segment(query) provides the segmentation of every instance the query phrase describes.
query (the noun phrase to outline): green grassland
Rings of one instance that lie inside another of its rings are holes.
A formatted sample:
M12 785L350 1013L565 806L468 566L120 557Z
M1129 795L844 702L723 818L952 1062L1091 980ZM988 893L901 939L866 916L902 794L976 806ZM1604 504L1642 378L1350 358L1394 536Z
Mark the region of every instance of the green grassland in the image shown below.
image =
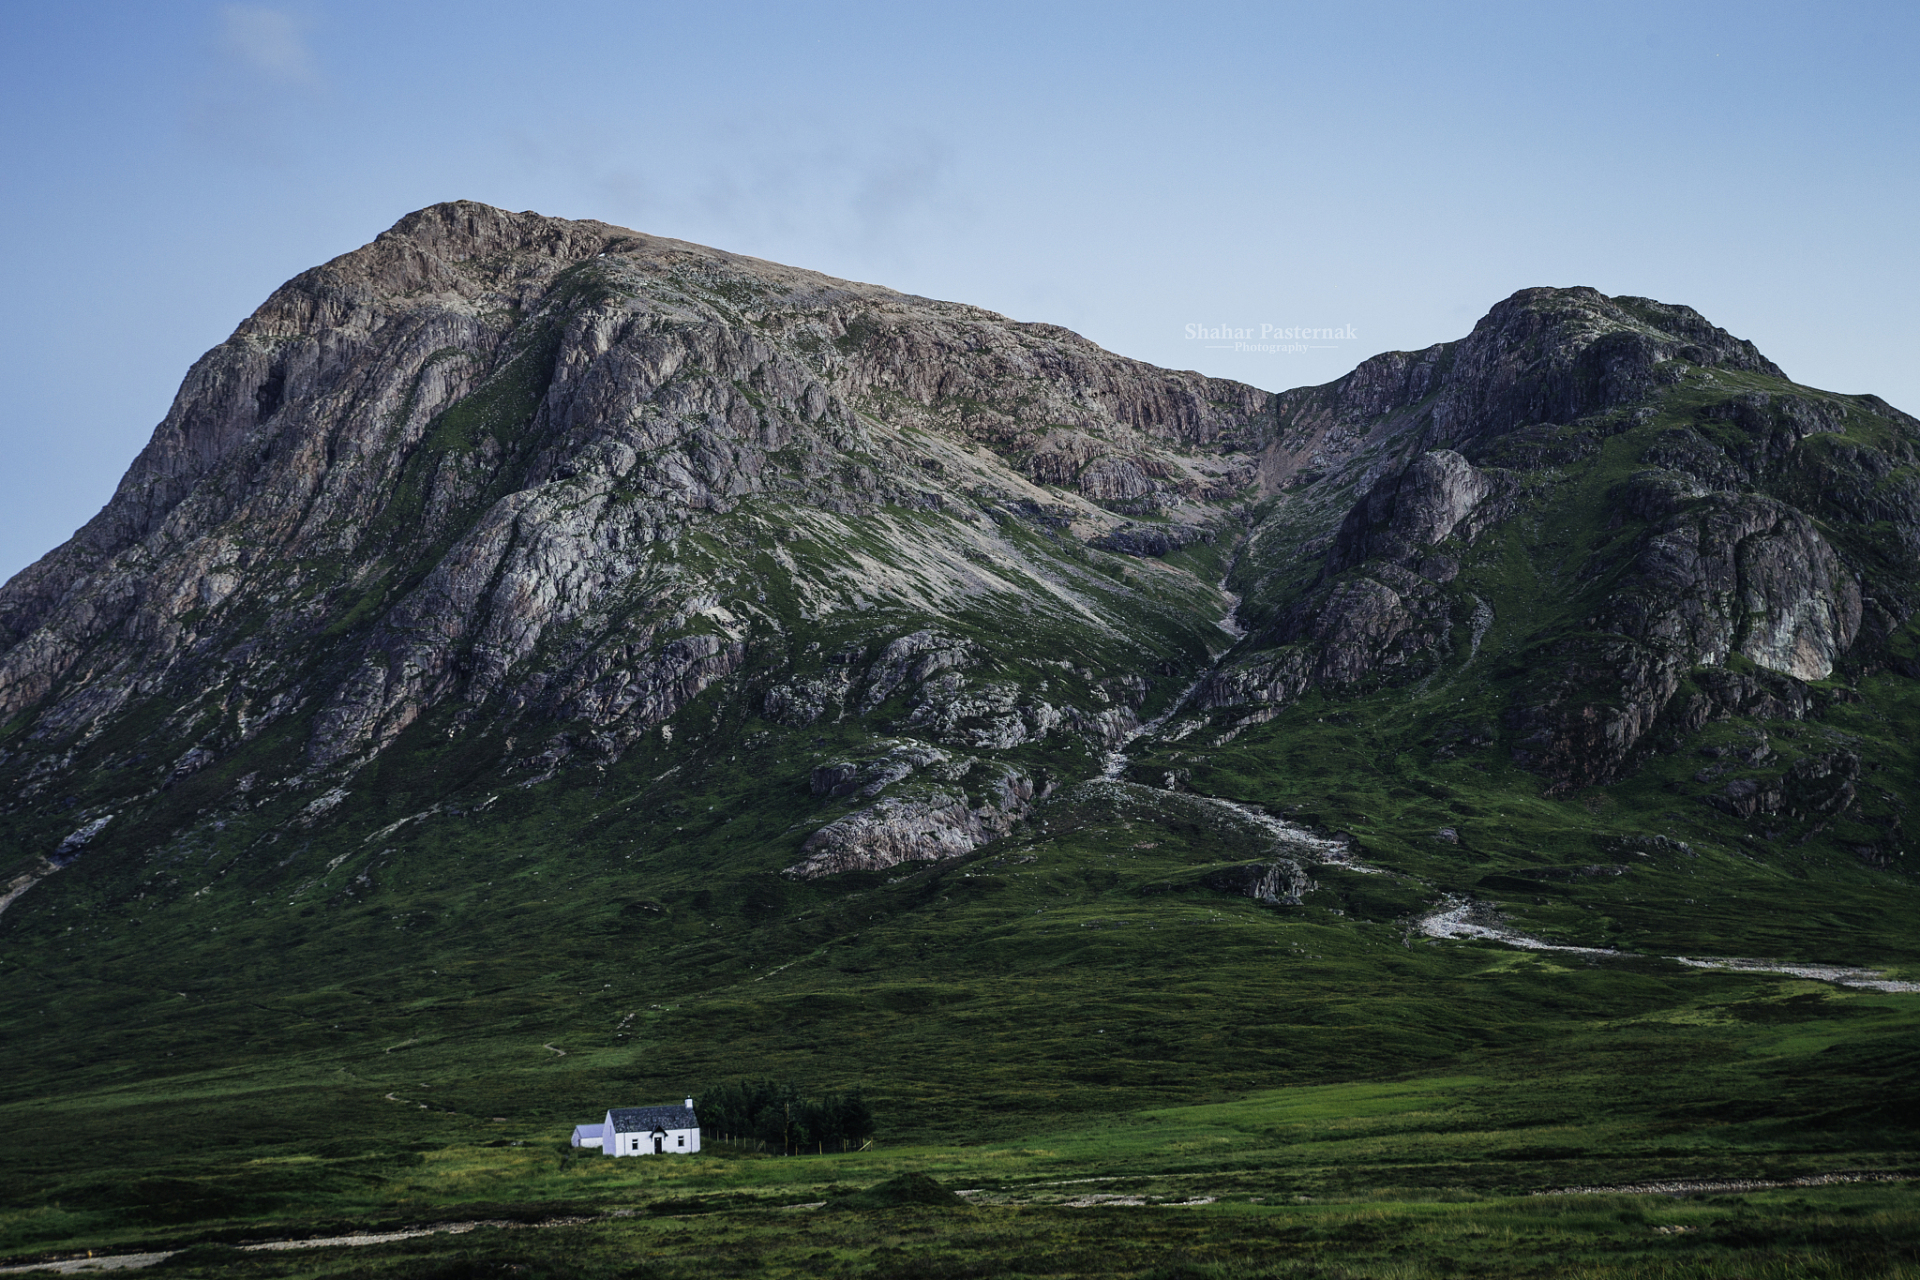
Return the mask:
M758 565L736 585L781 621L734 682L715 685L616 761L573 763L543 782L499 772L528 746L430 712L356 776L322 822L303 815L312 793L247 793L240 780L293 768L310 721L294 715L159 799L11 908L0 931L0 1257L201 1245L173 1273L304 1275L1814 1276L1915 1274L1920 1222L1906 1181L1796 1187L1699 1198L1534 1195L1559 1186L1920 1171L1920 995L1684 966L1671 957L1734 956L1873 967L1920 982L1920 888L1888 841L1915 795L1920 695L1908 676L1841 670L1803 721L1720 720L1661 744L1621 783L1557 791L1517 765L1502 710L1529 678L1541 639L1574 632L1609 578L1586 570L1622 545L1608 502L1658 433L1694 419L1684 386L1656 419L1574 440L1541 437L1527 507L1460 554L1456 592L1488 600L1497 619L1474 656L1463 628L1441 663L1363 688L1311 695L1260 724L1220 711L1202 731L1138 746L1124 781L1105 783L1086 743L1061 736L989 755L1059 789L1010 833L960 860L802 882L783 877L807 834L861 802L813 796L810 769L865 753L908 714L904 692L870 713L793 729L762 716L769 681L824 671L836 650L928 624L909 612L821 617L781 583L773 547L810 569L889 546L831 542L815 516L755 511L655 550L663 565ZM1003 533L1035 563L1137 621L1131 633L1100 632L999 596L939 622L982 652L982 677L1091 698L1091 673L1155 670L1142 715L1161 713L1218 651L1216 576L1269 592L1250 621L1283 608L1274 544L1194 544L1165 565L1106 555L1008 517ZM785 1157L720 1143L696 1159L616 1162L566 1149L568 1129L604 1111L767 1076L815 1093L862 1088L880 1123L873 1151ZM1827 825L1735 819L1703 802L1711 787L1844 747L1866 761L1855 809ZM1239 801L1346 838L1367 869L1321 867L1299 905L1268 905L1208 886L1216 872L1274 856L1269 835L1206 797ZM1414 921L1448 896L1490 903L1524 933L1603 954L1424 938ZM168 708L156 705L81 747L83 808L117 795ZM461 1219L518 1223L355 1250L223 1253L231 1243ZM838 1200L906 1172L972 1192L963 1206L853 1209ZM8 849L48 849L73 824L48 806L0 818ZM1704 755L1762 741L1773 756L1698 780ZM888 511L895 528L940 536L938 514ZM369 600L393 590L374 567L355 578Z
M1595 1257L1695 1258L1652 1232L1667 1211L1640 1199L1547 1212L1526 1193L1557 1186L1915 1168L1915 995L1849 990L1788 977L1693 970L1648 956L1597 957L1418 939L1404 925L1430 892L1411 869L1394 878L1325 870L1301 907L1269 907L1204 889L1194 873L1248 856L1248 833L1195 800L1133 785L1090 784L1067 793L1013 836L961 862L821 887L761 877L711 887L606 820L607 800L643 791L645 777L610 776L606 788L473 823L428 819L378 869L379 889L326 903L331 925L275 946L289 920L262 920L238 884L203 896L197 936L169 929L170 952L141 964L142 935L163 923L75 923L86 947L52 964L8 950L12 1060L35 1068L8 1080L4 1244L7 1255L319 1233L344 1225L639 1210L646 1219L582 1226L574 1269L607 1266L631 1248L700 1269L747 1253L807 1273L780 1208L911 1169L986 1195L981 1209L902 1231L893 1217L829 1213L808 1227L852 1270L913 1274L860 1259L888 1248L1028 1249L1082 1260L1044 1274L1146 1273L1162 1249L1237 1266L1273 1266L1273 1233L1337 1242L1352 1221L1375 1222L1353 1261L1396 1265L1393 1242L1432 1258L1459 1249L1523 1271L1576 1237ZM875 1152L781 1159L734 1148L647 1168L563 1151L565 1132L612 1101L672 1096L745 1073L868 1091L882 1124ZM1134 1232L1144 1208L1050 1208L1039 1183L1120 1177L1119 1191L1217 1202L1165 1211L1184 1225ZM1888 1190L1828 1188L1803 1194L1889 1221L1877 1259L1912 1227ZM692 790L674 802L717 828L754 812L747 797ZM266 1275L374 1265L357 1254L248 1257ZM1126 1246L1095 1267L1093 1217L1125 1211ZM713 1197L717 1215L671 1227L647 1205ZM476 1247L464 1237L400 1249L395 1267ZM1756 938L1729 914L1715 939L1752 951ZM519 1233L504 1248L546 1257L548 1234ZM1704 1223L1765 1211L1692 1208ZM1526 1244L1488 1245L1515 1221Z

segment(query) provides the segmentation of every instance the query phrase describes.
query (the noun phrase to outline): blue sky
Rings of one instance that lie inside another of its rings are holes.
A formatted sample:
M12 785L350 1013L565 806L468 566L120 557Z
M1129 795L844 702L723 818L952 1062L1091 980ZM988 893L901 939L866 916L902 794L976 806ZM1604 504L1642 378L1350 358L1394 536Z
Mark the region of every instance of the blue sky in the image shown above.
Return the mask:
M1876 393L1919 413L1920 97L1914 90L1920 7L1910 4L1296 4L1175 5L466 3L332 1L16 4L0 9L0 387L0 578L54 547L101 505L164 411L187 367L292 274L365 242L410 210L453 197L606 221L1068 326L1124 354L1280 389L1331 380L1371 353L1453 339L1515 288L1577 284L1691 304L1816 387ZM1306 353L1257 355L1209 348L1187 325L1351 327L1355 336Z

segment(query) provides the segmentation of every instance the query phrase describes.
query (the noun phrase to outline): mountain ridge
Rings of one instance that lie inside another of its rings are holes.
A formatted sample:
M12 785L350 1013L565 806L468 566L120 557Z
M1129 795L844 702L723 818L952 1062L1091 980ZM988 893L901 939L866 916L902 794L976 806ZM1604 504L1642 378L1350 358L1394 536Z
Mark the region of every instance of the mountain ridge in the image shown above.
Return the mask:
M335 555L356 551L341 526L380 518L369 499L396 479L395 461L418 449L428 421L474 386L475 375L449 372L448 367L468 364L449 343L457 336L476 341L498 361L502 337L491 334L469 298L460 306L432 305L411 320L400 350L412 352L420 370L403 389L392 376L363 403L318 406L312 411L358 421L361 429L318 441L310 424L286 422L308 401L323 399L319 381L348 372L329 366L352 360L361 331L373 324L352 296L331 308L312 303L308 293L354 266L358 284L363 276L409 292L422 281L447 275L446 262L421 255L411 241L423 227L446 230L432 209L412 216L372 245L295 279L227 341L197 364L174 407L106 510L68 544L19 576L0 593L0 627L15 640L0 676L0 709L12 714L44 693L77 656L78 645L120 622L130 602L124 593L99 592L68 621L52 618L55 598L71 593L80 579L101 569L101 557L133 553L133 535L152 532L166 511L180 528L159 533L162 543L189 541L201 529L237 515L255 535ZM791 431L791 423L829 421L856 441L860 429L818 381L790 364L771 370L749 338L742 353L668 351L661 357L674 367L687 359L743 359L755 365L787 419L769 428L777 434ZM262 460L282 475L281 492L222 495L214 482L197 485L203 511L181 511L178 485L219 465L232 469L231 451L248 445L258 452L299 450L298 455ZM712 451L698 459L708 473L660 477L664 493L694 506L726 503L754 487L755 479ZM558 227L551 236L576 268L589 264L609 243L628 243L613 229L541 219L531 225L534 232ZM1134 416L1149 430L1170 420L1173 429L1209 430L1203 401L1188 393L1179 404L1149 395ZM223 603L230 584L211 564L187 564L176 590L196 593L208 605ZM924 485L890 492L870 475L855 475L855 503L882 495L909 502L929 500ZM1138 469L1118 460L1091 486L1097 491L1140 492ZM477 252L451 255L456 261L473 262L498 241L497 216L457 245ZM560 464L551 449L523 460L530 485L515 482L517 491L538 487ZM397 446L383 459L373 445L380 418L404 417ZM491 273L507 275L507 290L533 288L526 279L553 265L549 260L532 268L492 265ZM295 337L303 330L285 317L300 311L322 318L322 340ZM330 739L356 730L345 727L316 736L316 753L333 760L348 750ZM552 386L532 413L564 418L569 410ZM899 372L876 360L877 369L851 369L854 380L893 381ZM603 334L558 335L569 354L606 340ZM430 520L434 505L454 501L459 487L445 484L424 498ZM488 374L510 394L514 369L510 360ZM1012 326L1014 333L1043 333L1050 344L1066 341L1063 330ZM539 351L514 353L535 378L541 376ZM329 460L344 451L358 467L317 466L322 449ZM684 259L689 250L665 241L649 243L672 259ZM747 261L703 250L695 257L704 265ZM154 618L143 628L164 645L166 623ZM281 415L271 440L262 441L260 423ZM905 296L864 288L867 299L883 296L904 305ZM739 415L747 398L735 395L722 411ZM558 384L572 381L563 361L550 372ZM833 297L845 298L852 287L832 281ZM826 279L780 271L775 279ZM467 206L452 206L446 216L472 215ZM1204 389L1212 384L1194 374L1187 381ZM891 364L924 367L909 356ZM251 411L256 421L251 430L240 426ZM259 347L278 343L272 360ZM1075 336L1073 347L1098 351ZM597 394L590 382L579 393ZM497 291L482 301L501 302ZM671 378L671 367L654 372Z
M428 713L455 707L445 733L463 736L477 717L570 724L509 765L544 776L584 748L603 765L788 630L764 605L770 582L836 610L981 601L1116 636L1146 596L1200 600L1211 587L1168 559L1208 553L1253 633L1217 666L1207 627L1172 622L1186 656L1138 660L1119 710L1098 687L1078 706L1002 691L919 718L993 721L998 750L1077 729L1090 762L1136 729L1155 680L1193 684L1197 707L1267 717L1316 688L1355 688L1444 663L1463 624L1475 655L1500 613L1455 582L1462 550L1556 485L1555 469L1652 420L1646 398L1734 381L1737 394L1695 411L1799 443L1867 416L1914 436L1915 421L1869 398L1744 390L1785 376L1753 347L1684 307L1578 289L1524 289L1498 305L1462 340L1372 357L1335 383L1276 394L1113 357L1069 332L617 228L454 202L409 215L368 245L294 278L198 363L108 506L69 541L0 589L0 709L30 741L85 743L181 669L225 678L216 731L181 743L162 790L296 710L307 724L296 788L363 766ZM1501 711L1518 758L1563 787L1621 777L1694 669L1739 653L1798 684L1825 679L1861 632L1882 648L1914 610L1913 576L1861 589L1819 526L1771 493L1714 499L1756 470L1688 429L1609 503L1674 526L1640 551L1636 606L1607 595L1596 640L1553 640L1569 674ZM673 562L687 534L745 502L781 512L696 568ZM852 692L846 667L759 694L773 718L801 724ZM1920 503L1910 469L1869 514L1902 530L1905 569L1920 572ZM1151 586L1093 605L1085 559L1103 548ZM810 579L789 551L821 511L841 518L825 535L840 560ZM1026 802L954 811L969 848ZM1082 563L1069 570L1016 548L1003 529L1036 530ZM1756 631L1719 604L1733 580L1772 622ZM842 554L866 517L886 531L882 558ZM1597 675L1618 707L1562 706ZM910 684L980 659L921 660ZM1783 549L1759 570L1730 563L1762 543ZM42 756L25 790L41 790L62 757ZM305 650L304 678L248 674L280 667ZM1675 538L1691 537L1692 569L1673 569ZM946 515L932 540L904 512ZM1703 499L1725 510L1705 523L1680 507ZM1044 787L1015 770L1008 797ZM1312 578L1281 583L1317 557Z

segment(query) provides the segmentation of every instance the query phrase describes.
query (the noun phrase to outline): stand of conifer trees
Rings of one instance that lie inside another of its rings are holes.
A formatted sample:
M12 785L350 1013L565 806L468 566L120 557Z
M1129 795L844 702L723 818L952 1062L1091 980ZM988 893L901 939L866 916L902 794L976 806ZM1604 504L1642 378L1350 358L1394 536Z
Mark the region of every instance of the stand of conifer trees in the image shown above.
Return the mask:
M827 1093L816 1099L803 1096L795 1086L764 1080L722 1084L697 1096L696 1109L703 1135L712 1135L723 1141L756 1141L763 1150L784 1154L822 1154L856 1150L875 1134L875 1126L870 1108L858 1089L842 1094Z

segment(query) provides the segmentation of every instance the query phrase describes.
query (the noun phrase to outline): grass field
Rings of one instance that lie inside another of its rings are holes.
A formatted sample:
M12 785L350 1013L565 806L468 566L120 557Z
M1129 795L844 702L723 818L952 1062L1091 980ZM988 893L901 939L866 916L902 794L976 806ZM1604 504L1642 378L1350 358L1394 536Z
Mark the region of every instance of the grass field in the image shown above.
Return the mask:
M1785 976L1696 970L1649 955L1593 956L1424 939L1406 927L1431 882L1326 869L1301 907L1272 907L1206 889L1192 877L1245 853L1246 834L1194 799L1098 783L1055 802L1031 827L967 860L824 892L788 884L776 915L747 894L726 909L660 894L669 925L637 933L624 906L565 922L533 909L556 858L518 873L529 925L458 938L459 899L435 885L427 924L390 909L339 907L346 923L282 954L250 939L244 910L212 914L202 946L151 965L187 988L170 992L102 974L133 969L132 940L106 943L63 971L8 953L10 982L41 978L44 1031L15 995L13 1060L36 1068L7 1082L0 1253L13 1257L301 1236L456 1219L634 1216L571 1226L428 1238L351 1251L182 1258L212 1274L319 1274L464 1266L461 1257L511 1255L541 1274L617 1274L640 1258L660 1274L1181 1274L1261 1274L1337 1265L1356 1275L1474 1273L1748 1275L1755 1259L1820 1258L1826 1274L1900 1274L1914 1230L1904 1186L1819 1187L1699 1200L1533 1197L1553 1187L1920 1170L1920 994L1854 990ZM882 1129L874 1152L783 1159L723 1145L696 1159L618 1162L565 1149L567 1130L610 1105L668 1098L749 1074L868 1090ZM976 1194L966 1210L795 1210L906 1171ZM478 892L513 854L464 844ZM1720 913L1716 944L1751 945L1736 913ZM1635 875L1684 877L1706 854ZM422 929L435 930L430 965L413 960ZM1592 891L1612 921L1633 904ZM1062 1205L1097 1194L1149 1203ZM1767 901L1764 869L1740 892ZM113 1052L124 1036L158 1060ZM595 897L570 879L568 903Z
M1539 1080L1522 1076L1315 1087L1257 1093L1232 1102L1115 1116L1089 1127L992 1142L906 1146L844 1156L775 1158L728 1147L676 1160L614 1160L561 1149L550 1136L404 1144L423 1148L240 1161L234 1172L308 1187L303 1214L260 1213L249 1221L168 1229L162 1188L146 1186L147 1202L120 1210L147 1221L91 1233L101 1250L185 1249L165 1266L168 1273L247 1276L396 1275L1376 1276L1483 1275L1757 1277L1913 1274L1920 1261L1920 1221L1909 1182L1871 1181L1714 1194L1527 1194L1543 1173L1638 1168L1741 1170L1753 1177L1816 1171L1862 1176L1863 1168L1830 1152L1764 1150L1731 1127L1632 1162L1627 1153L1671 1126L1644 1112L1609 1118L1599 1089L1547 1128L1514 1129L1515 1121L1548 1119ZM849 1194L906 1173L927 1175L964 1194L951 1206L847 1207ZM436 1219L480 1226L363 1246L242 1252L240 1244L395 1229ZM51 1207L11 1221L13 1231L73 1227L92 1215ZM328 1177L336 1191L311 1194Z

